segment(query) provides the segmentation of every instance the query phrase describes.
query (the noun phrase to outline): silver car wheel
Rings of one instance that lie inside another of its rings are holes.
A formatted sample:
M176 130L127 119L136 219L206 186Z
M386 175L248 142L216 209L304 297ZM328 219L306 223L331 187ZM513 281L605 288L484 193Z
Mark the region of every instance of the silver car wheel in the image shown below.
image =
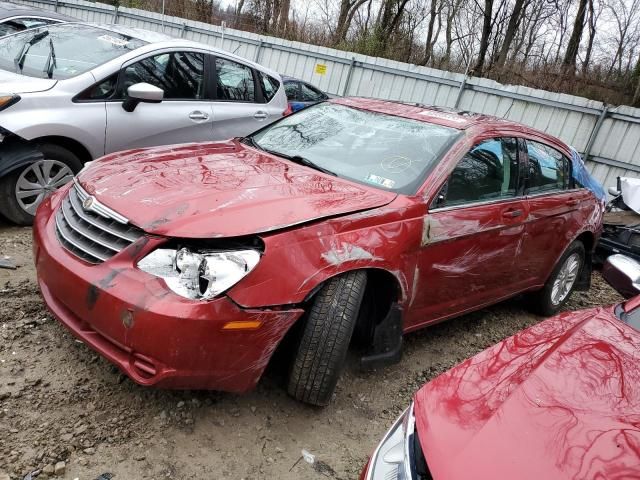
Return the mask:
M74 174L70 167L64 163L57 160L45 159L36 162L25 168L18 178L15 187L15 193L18 204L23 210L31 215L35 215L36 209L45 197L73 179Z
M557 306L565 300L569 294L577 278L581 263L580 257L578 253L572 253L565 261L560 269L556 278L553 284L551 295L551 301L554 306Z

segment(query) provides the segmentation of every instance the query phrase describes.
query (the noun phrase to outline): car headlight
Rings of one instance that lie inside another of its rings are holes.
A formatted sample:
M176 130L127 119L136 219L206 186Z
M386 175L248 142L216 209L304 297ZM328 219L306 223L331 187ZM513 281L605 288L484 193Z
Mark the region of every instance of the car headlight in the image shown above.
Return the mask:
M150 274L164 279L168 287L177 294L186 298L197 300L208 300L227 290L237 283L251 271L257 264L260 258L260 253L256 250L214 251L203 251L193 252L186 248L178 249L157 249L138 262L138 268Z
M1 111L16 103L20 100L20 96L16 95L0 95L0 111Z
M412 471L409 450L415 426L415 421L412 404L396 421L387 433L372 455L365 480L412 480Z

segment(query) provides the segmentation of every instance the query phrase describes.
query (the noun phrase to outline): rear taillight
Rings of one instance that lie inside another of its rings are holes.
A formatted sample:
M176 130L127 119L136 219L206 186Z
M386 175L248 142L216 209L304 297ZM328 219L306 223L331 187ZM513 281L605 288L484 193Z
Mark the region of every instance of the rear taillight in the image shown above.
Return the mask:
M283 117L287 116L293 113L293 111L290 104L288 103L287 102L287 106L283 113Z

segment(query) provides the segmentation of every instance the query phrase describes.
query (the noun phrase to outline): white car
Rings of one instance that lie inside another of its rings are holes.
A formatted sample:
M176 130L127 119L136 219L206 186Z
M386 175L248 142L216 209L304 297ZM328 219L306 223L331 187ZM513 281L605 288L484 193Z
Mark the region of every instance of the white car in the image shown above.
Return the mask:
M65 184L88 161L112 152L134 148L169 144L220 140L246 135L286 114L287 100L281 78L276 72L226 52L196 42L174 39L158 33L115 25L65 23L37 28L0 38L0 213L17 224L30 224L38 205L47 194Z

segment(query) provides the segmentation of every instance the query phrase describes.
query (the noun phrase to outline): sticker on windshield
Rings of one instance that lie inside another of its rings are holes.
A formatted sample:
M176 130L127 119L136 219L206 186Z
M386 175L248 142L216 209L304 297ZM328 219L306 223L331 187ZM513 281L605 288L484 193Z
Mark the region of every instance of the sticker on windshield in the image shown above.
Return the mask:
M369 173L366 178L365 180L371 183L385 187L390 189L394 187L396 181L389 179L373 174Z
M97 40L101 40L112 44L118 46L126 46L129 42L129 41L119 38L114 37L109 35L103 35L97 38L99 39Z

